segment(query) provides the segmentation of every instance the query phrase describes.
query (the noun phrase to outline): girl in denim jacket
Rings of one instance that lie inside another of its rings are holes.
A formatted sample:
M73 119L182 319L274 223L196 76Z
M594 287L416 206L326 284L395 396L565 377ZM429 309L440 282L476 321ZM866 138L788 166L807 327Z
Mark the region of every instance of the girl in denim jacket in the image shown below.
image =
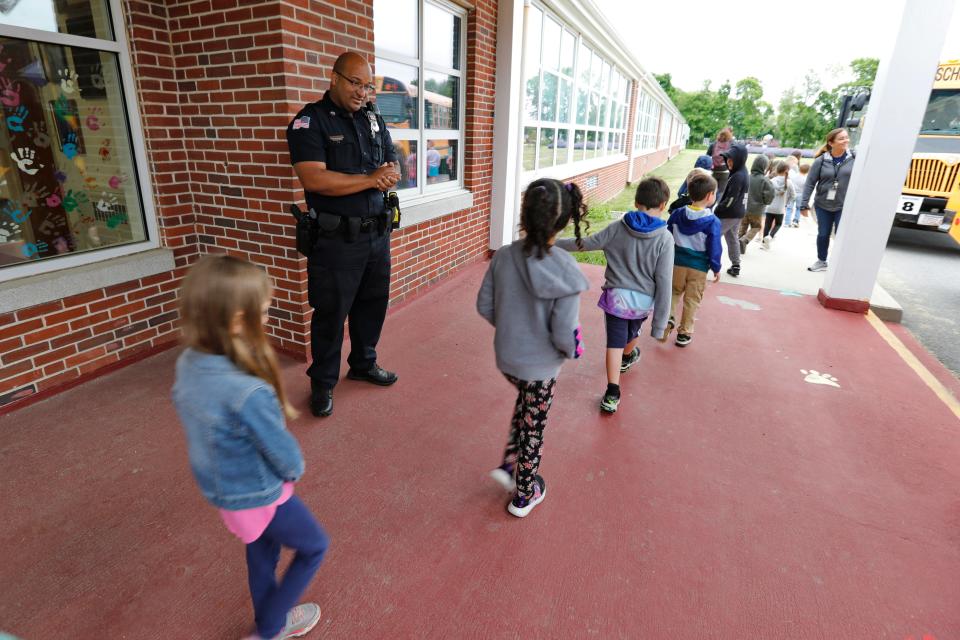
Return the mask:
M320 607L312 603L295 605L320 565L328 545L328 537L309 510L294 493L294 484L303 474L304 462L298 443L285 426L285 417L296 417L282 388L276 358L266 339L263 326L273 293L267 275L258 267L238 259L223 255L203 257L188 273L181 288L182 327L187 348L177 360L173 399L187 438L190 465L203 496L218 509L225 526L245 543L248 575L257 631L250 639L283 639L307 634L319 621ZM283 579L278 582L275 573L282 545L297 551Z

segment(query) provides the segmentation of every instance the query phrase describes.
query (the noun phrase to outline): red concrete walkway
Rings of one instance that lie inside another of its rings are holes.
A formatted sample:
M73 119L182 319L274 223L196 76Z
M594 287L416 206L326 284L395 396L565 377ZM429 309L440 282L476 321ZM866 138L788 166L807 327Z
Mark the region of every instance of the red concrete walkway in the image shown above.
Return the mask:
M346 381L337 388L335 416L325 422L303 417L291 425L306 453L308 473L297 489L332 534L333 548L308 595L325 609L315 638L414 638L849 639L960 638L960 422L861 316L822 310L812 297L789 297L774 291L717 285L708 290L694 343L685 350L644 339L642 363L625 377L621 412L606 419L595 409L603 381L601 315L593 305L602 270L588 267L595 288L583 298L587 356L565 367L548 429L543 470L550 488L547 500L522 522L504 512L506 497L486 476L503 447L514 394L493 366L492 331L474 312L474 297L485 265L477 265L389 316L380 361L401 374L400 384L386 390ZM238 638L250 622L242 548L198 495L189 472L182 436L168 397L176 351L170 351L0 419L0 470L4 517L0 527L0 628L24 638ZM288 363L285 378L305 409L303 365ZM831 373L841 388L805 383L801 369ZM960 384L937 369L956 394Z

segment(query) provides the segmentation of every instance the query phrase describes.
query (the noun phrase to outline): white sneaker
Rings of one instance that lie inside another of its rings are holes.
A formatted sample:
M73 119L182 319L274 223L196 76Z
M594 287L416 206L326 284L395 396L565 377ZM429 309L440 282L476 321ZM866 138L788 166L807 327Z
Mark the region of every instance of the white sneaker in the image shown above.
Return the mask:
M762 246L761 248L765 250L769 250L770 249L770 245L772 241L772 237L768 235L763 238L762 242Z
M815 272L821 272L827 270L828 265L826 261L818 260L809 267L808 266L808 271Z
M490 471L489 475L509 493L515 493L516 487L512 465L503 465Z
M534 482L535 486L534 496L529 499L519 496L515 496L507 506L508 512L517 517L522 518L529 514L532 509L542 502L546 494L545 487L545 483L542 477L537 475Z

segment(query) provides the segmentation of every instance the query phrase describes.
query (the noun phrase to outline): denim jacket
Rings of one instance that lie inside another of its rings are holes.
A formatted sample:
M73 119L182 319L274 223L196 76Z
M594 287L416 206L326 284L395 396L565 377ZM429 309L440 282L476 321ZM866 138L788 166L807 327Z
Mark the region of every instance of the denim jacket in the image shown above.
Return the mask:
M299 480L304 471L304 462L298 442L286 428L283 414L273 387L261 378L242 372L226 356L205 353L188 348L179 357L176 366L176 377L172 392L173 400L186 435L191 468L203 496L217 508L237 510L269 505L280 497L283 482Z

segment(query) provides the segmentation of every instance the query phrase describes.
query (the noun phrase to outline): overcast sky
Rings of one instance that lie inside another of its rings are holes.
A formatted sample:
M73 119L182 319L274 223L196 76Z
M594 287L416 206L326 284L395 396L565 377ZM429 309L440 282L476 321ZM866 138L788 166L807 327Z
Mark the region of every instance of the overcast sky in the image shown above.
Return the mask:
M837 71L846 74L850 60L860 57L881 57L887 53L900 20L901 3L890 0L793 0L784 3L772 0L694 0L666 2L658 0L594 0L645 69L654 73L671 72L674 85L688 91L698 90L708 78L714 88L729 78L732 87L742 77L753 76L761 80L765 99L776 107L783 92L792 86L801 87L806 71L812 68L828 87L848 79L834 76ZM941 59L960 59L960 10L955 10Z

